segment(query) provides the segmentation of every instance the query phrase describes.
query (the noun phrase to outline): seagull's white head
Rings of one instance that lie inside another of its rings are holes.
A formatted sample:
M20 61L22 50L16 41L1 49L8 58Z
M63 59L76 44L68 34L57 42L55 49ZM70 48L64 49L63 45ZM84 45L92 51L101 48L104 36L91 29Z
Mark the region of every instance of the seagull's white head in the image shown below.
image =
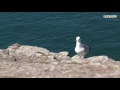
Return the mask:
M80 39L80 37L78 35L76 38L76 41L79 41Z

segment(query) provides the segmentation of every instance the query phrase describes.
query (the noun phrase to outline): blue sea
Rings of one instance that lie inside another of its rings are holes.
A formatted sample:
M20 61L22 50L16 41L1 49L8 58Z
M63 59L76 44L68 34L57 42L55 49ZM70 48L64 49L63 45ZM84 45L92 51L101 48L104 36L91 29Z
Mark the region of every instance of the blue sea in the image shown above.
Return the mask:
M11 44L18 43L24 45L29 45L34 46L43 47L51 51L51 52L55 52L68 51L70 56L72 57L76 54L74 50L75 46L75 42L76 36L80 36L81 38L81 42L90 46L90 51L87 55L87 57L97 56L102 55L107 55L108 57L113 59L117 61L120 61L120 12L0 12L0 49L4 49L11 45ZM117 18L106 18L102 17L105 15L117 15Z

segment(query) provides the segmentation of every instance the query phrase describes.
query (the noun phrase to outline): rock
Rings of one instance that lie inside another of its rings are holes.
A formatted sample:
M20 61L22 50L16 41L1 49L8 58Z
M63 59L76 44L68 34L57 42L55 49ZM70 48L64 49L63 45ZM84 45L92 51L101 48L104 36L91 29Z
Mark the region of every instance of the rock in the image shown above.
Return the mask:
M5 59L7 58L8 60L9 55L3 53L2 52L1 57Z
M98 62L101 59L97 60L97 55L96 58L95 56L96 60L93 61L89 58L88 60L84 60L80 63L72 63L66 64L68 63L53 62L48 64L44 63L38 62L33 61L32 63L17 63L17 61L13 63L14 62L6 62L6 60L1 61L0 66L0 77L13 77L22 78L20 77L26 78L30 78L28 77L35 78L66 78L98 78L103 77L101 78L112 77L120 77L120 62L112 61L108 59L109 63L108 61L107 64ZM102 56L101 55L102 59L106 59L106 57ZM90 64L91 62L96 64ZM93 58L92 56L91 58ZM98 57L99 59L99 56ZM4 72L5 71L7 72Z
M48 58L52 60L53 59L55 59L55 57L51 55L52 56L48 56Z
M46 63L52 63L57 62L55 59L48 59Z
M1 58L1 59L9 61L16 61L18 60L14 57L16 56L11 56L3 54Z
M37 52L47 55L49 54L49 50L48 50L44 48L33 46L27 46L23 45L18 49L17 48L16 53L23 53L27 56L29 57L36 53L39 53Z
M47 61L51 63L58 62L56 61L54 56L48 56L48 57Z
M14 51L18 49L21 45L17 43L13 44L7 48L9 51Z
M5 49L0 49L0 55L3 54L3 50Z
M69 56L63 55L59 53L56 53L54 56L55 60L59 61L57 62L69 60L71 59Z
M4 51L2 50L4 49L0 49L0 52Z
M53 52L49 52L49 56L55 56L56 53Z
M39 53L41 52L37 52L34 54L38 57L43 55L45 54Z
M78 55L73 56L71 59L74 60L81 60L80 56Z
M79 57L80 56L76 55L70 58L73 60L74 59L79 59Z
M86 59L89 59L87 60L98 61L104 61L109 59L108 56L94 56Z
M2 54L9 55L9 50L5 49L2 51Z
M49 64L56 65L60 62L52 62Z
M68 56L63 55L60 59L62 60L60 61L70 61L72 59Z
M68 52L67 51L63 51L58 53L51 52L48 50L44 48L40 47L23 45L16 44L6 49L0 49L0 77L5 78L9 77L24 78L110 78L108 77L117 78L115 77L120 78L120 61L116 61L112 59L107 56L95 56L87 58L82 58L82 59L77 55L76 55L71 58L68 56ZM14 47L16 48L11 48Z
M59 54L66 56L70 53L66 51L61 51L63 52L59 52Z
M1 52L4 54L9 55L9 50L6 49Z
M17 61L17 58L14 56L9 56L9 60L13 61Z
M33 54L31 58L30 56L31 62L32 63L45 63L47 61L48 57L46 56L39 55L41 56L39 56L35 54L34 56Z
M14 51L9 51L9 55L14 56L16 56L18 54Z

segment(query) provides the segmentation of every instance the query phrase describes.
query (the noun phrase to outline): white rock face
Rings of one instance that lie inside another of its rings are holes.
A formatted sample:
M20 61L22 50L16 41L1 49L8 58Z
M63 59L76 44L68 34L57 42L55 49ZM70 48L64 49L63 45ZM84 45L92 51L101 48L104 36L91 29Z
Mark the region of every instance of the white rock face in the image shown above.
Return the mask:
M2 53L3 49L0 49L0 56Z
M116 61L108 57L103 55L101 56L95 56L87 58L82 58L82 59L77 55L76 55L71 58L68 56L68 52L67 51L63 51L58 53L50 52L46 49L41 47L31 46L22 45L16 44L12 44L14 45L10 46L6 49L0 49L0 77L6 77L27 78L111 78L109 77L116 78L116 77L120 78L120 61Z
M66 56L70 53L69 52L65 51L64 51L60 52L59 53Z
M49 54L49 50L47 50L47 49L35 46L34 47L32 46L28 46L22 45L22 46L18 48L15 52L18 53L23 53L28 56L28 57L33 55L34 54L39 52L39 53L47 55Z
M73 60L78 59L76 60L81 59L79 55L76 55L71 58Z

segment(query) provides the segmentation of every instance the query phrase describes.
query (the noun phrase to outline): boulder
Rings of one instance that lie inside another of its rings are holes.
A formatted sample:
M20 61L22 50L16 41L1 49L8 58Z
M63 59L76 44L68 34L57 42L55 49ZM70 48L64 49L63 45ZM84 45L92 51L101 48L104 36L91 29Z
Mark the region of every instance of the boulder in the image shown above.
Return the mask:
M2 55L3 54L9 55L9 50L5 49L2 51Z
M54 56L55 60L59 61L57 62L64 61L70 60L72 59L68 56L64 55L60 53L56 53Z
M39 53L47 55L49 54L49 50L47 50L47 49L35 46L29 46L23 45L14 52L19 53L23 53L27 56L29 57L36 53Z
M21 45L17 43L13 44L7 48L9 51L14 51L18 49Z
M59 52L59 54L66 56L68 56L69 52L65 51L61 51L63 52Z

